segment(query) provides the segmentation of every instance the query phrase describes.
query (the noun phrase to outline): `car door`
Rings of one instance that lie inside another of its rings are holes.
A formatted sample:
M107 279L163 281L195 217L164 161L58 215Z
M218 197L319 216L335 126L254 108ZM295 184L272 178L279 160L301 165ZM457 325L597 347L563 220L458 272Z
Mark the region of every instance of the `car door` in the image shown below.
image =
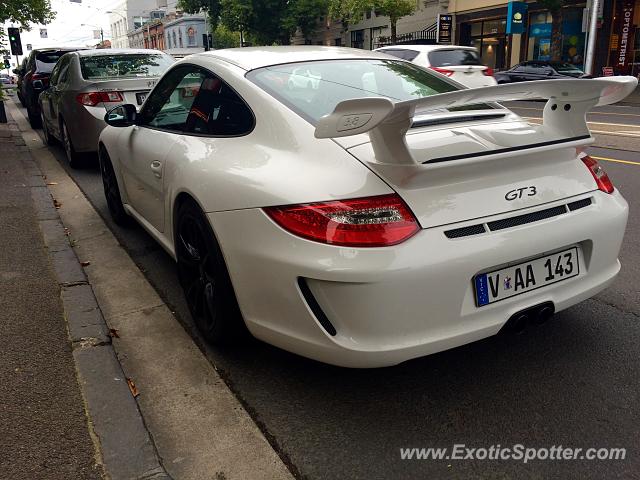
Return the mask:
M547 71L545 68L544 64L539 63L535 62L527 63L526 70L526 79L530 81L548 79Z
M66 87L68 80L68 73L71 60L71 55L67 54L60 58L53 70L50 79L50 87L47 91L42 103L43 108L47 110L46 114L49 130L56 138L61 138L60 129L60 122L59 120L61 105L64 99Z
M148 222L158 231L163 232L165 215L164 208L164 185L163 178L170 151L178 139L186 130L187 120L193 103L206 74L200 67L189 65L182 65L173 69L162 78L151 93L138 117L137 125L124 131L119 144L120 169L128 203ZM175 161L174 155L179 155L178 151L172 152L171 161Z

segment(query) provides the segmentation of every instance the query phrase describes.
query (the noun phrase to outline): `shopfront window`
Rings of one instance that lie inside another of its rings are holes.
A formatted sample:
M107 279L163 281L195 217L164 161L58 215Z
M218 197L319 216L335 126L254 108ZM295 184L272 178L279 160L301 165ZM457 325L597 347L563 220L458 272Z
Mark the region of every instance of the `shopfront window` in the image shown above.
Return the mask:
M493 19L464 23L460 24L461 32L461 44L475 47L479 51L481 63L495 70L506 69L507 53L506 18L497 18Z
M583 7L571 7L563 9L561 56L560 60L582 69L584 63L585 35L582 31L582 25ZM552 61L551 43L552 39L552 15L548 12L532 12L529 17L527 53L526 60Z

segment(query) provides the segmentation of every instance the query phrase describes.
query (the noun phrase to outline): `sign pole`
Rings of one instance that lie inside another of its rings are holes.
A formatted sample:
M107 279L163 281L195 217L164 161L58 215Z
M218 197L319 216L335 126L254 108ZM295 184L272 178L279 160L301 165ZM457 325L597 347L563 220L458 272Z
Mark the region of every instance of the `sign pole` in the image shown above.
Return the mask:
M593 0L592 5L590 23L588 34L588 39L586 56L585 63L585 74L593 74L593 67L595 51L595 43L597 35L597 25L598 11L599 5L601 0Z

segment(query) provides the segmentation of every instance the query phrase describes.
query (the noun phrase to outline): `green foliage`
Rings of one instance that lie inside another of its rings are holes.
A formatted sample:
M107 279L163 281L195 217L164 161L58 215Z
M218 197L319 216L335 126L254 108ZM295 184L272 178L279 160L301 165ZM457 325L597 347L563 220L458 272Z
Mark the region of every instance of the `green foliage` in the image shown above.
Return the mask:
M2 0L0 3L0 24L9 21L16 23L26 28L29 23L46 24L55 19L55 14L51 9L50 0Z
M208 12L212 25L222 24L229 30L233 32L243 31L245 38L258 45L288 44L298 25L305 35L310 35L317 25L317 21L327 14L329 0L179 0L179 7L189 13L196 13L202 10Z
M416 4L414 0L329 0L329 13L332 18L336 18L343 19L343 23L347 23L352 24L360 22L367 11L375 10L381 14L390 18L390 22L392 41L395 42L397 21L404 16L410 15L416 10Z
M221 4L219 0L178 0L177 7L188 13L193 14L203 11L208 17L210 25L210 31L213 31L217 27L221 11Z
M219 24L213 33L213 48L218 49L238 47L240 44L240 34L236 31L232 31L224 25Z

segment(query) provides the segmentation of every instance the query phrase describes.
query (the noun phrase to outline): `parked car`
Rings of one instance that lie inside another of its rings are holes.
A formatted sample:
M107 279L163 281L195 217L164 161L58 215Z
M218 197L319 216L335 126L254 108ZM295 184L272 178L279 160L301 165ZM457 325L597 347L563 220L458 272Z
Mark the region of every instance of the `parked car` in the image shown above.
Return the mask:
M63 144L70 164L73 168L79 164L80 153L97 152L99 135L105 126L104 116L107 109L119 104L130 103L139 106L143 104L149 91L155 84L157 80L175 61L172 57L158 50L112 49L100 49L98 50L84 50L68 53L61 57L51 74L49 88L44 90L39 99L42 125L45 138L48 144L59 141Z
M11 86L14 84L14 80L12 76L8 75L9 74L0 73L0 82L2 85Z
M26 66L28 57L24 57L20 65L15 68L13 72L16 76L16 92L19 100L22 106L25 107L25 103L21 93L23 81L24 74L26 71Z
M27 59L25 69L22 75L22 81L20 87L20 95L28 114L28 118L32 128L40 128L41 124L41 119L39 107L38 98L41 92L49 86L49 78L54 67L60 57L69 52L78 50L78 48L40 48L31 51Z
M575 78L593 78L586 74L576 66L572 64L563 62L537 61L525 61L505 71L495 73L494 77L499 84L524 81Z
M376 49L377 51L410 61L424 68L429 68L454 80L470 88L490 86L496 85L492 69L482 64L476 48L464 46L430 45L395 45Z
M331 47L264 47L222 50L194 55L173 65L159 81L138 113L136 103L118 106L106 113L107 126L100 136L99 157L106 202L116 224L135 219L177 260L178 275L192 316L208 342L230 341L246 327L254 336L289 351L335 365L363 368L390 365L484 338L504 329L522 330L528 323L543 323L555 313L596 294L612 282L620 268L618 254L627 222L628 205L595 160L578 151L592 141L584 115L591 107L621 100L639 83L632 77L530 83L524 92L517 84L475 89L460 88L439 74L381 53ZM543 125L535 126L494 102L530 96L550 98ZM305 93L285 88L290 75L300 67L319 76L317 89L310 83Z

